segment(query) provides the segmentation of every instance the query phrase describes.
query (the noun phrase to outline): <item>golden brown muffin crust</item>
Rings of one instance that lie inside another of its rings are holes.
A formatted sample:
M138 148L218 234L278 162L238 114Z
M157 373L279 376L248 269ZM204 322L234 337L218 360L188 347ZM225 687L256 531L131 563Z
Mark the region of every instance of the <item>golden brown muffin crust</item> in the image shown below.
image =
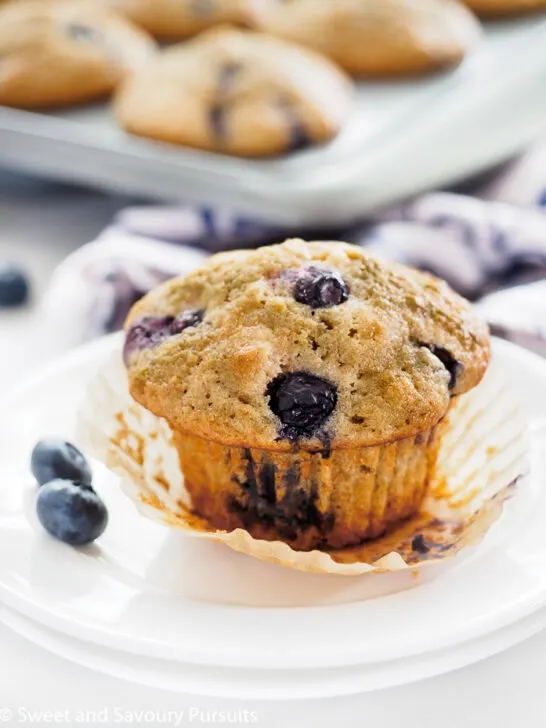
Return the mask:
M269 384L283 373L305 372L332 382L337 389L337 404L325 427L332 447L360 447L409 437L436 424L447 411L451 397L468 391L481 380L489 359L488 327L477 318L471 305L436 278L395 263L381 262L361 249L349 244L292 240L281 245L215 255L199 271L159 286L133 307L128 318L127 328L145 316L177 315L187 310L203 309L204 320L154 347L132 352L128 363L132 397L157 415L165 417L174 429L228 444L289 450L291 443L279 436L279 420L270 407ZM311 266L337 272L350 288L348 300L330 308L313 308L294 299L294 283L287 272ZM457 368L456 382L441 359L446 351ZM312 438L299 445L310 450L321 445L320 438Z

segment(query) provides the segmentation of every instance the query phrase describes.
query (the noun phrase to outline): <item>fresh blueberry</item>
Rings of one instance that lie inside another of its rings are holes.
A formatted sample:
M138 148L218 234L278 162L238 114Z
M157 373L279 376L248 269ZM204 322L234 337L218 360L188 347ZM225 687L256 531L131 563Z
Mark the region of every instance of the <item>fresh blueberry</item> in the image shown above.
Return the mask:
M158 317L150 316L146 316L137 321L127 332L123 349L123 358L126 365L129 363L129 358L134 351L150 348L160 343L166 338L171 335L171 326L174 321L174 316L168 316Z
M177 334L188 328L198 326L203 320L205 311L196 309L190 309L183 312L183 313L176 317L171 326L171 334Z
M31 454L31 470L39 485L43 485L48 482L57 479L76 480L86 485L91 485L92 479L92 471L85 457L75 446L68 442L57 438L52 438L39 441Z
M13 307L22 305L27 301L29 294L29 286L28 279L24 271L13 265L9 264L2 264L0 267L0 307Z
M305 372L295 372L281 375L271 382L266 393L270 399L270 408L280 420L282 424L280 432L281 436L294 441L302 437L309 437L316 434L334 410L337 402L337 389L335 385L327 380Z
M104 503L91 486L74 481L57 479L50 482L43 486L38 495L36 507L38 519L47 532L62 542L75 546L81 546L93 542L104 532L108 521L108 514Z
M310 306L314 308L326 308L339 305L348 299L349 291L347 284L338 273L313 266L310 266L302 269L299 273L294 287L293 294L296 301Z
M451 390L456 386L458 378L462 373L464 369L464 365L453 357L453 355L445 348L434 345L423 344L427 348L428 348L433 355L438 358L450 374L450 379L447 387Z

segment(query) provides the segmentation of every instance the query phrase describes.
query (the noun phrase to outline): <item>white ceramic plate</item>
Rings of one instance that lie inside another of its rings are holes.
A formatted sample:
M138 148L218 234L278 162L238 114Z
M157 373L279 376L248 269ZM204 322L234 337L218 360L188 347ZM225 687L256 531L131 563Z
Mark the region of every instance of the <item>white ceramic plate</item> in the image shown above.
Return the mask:
M475 554L437 579L400 593L366 601L370 587L366 578L304 574L259 562L218 545L189 539L140 517L118 489L117 479L96 465L96 486L108 503L112 522L97 545L77 551L47 537L34 518L35 489L27 470L29 453L36 439L48 434L72 435L76 409L89 377L119 343L113 336L79 350L11 394L0 408L0 597L8 606L59 632L115 649L153 657L211 666L270 669L331 668L403 659L435 650L443 650L493 633L529 615L546 603L546 548L543 525L546 514L546 364L537 357L504 342L495 342L494 355L501 361L528 407L532 431L533 475L508 506L504 515Z
M455 647L399 660L360 666L306 670L265 670L209 667L144 657L112 650L77 639L49 629L4 607L0 607L0 621L24 638L56 655L89 669L147 687L194 695L212 696L221 698L270 700L315 699L357 694L415 682L461 668L492 656L534 635L546 626L546 609L541 610L503 629Z
M347 225L381 205L438 186L444 186L499 163L528 145L546 127L546 95L543 88L546 71L546 17L540 16L486 25L484 40L459 68L445 73L405 81L359 83L355 110L335 142L271 161L238 159L233 157L157 143L127 135L115 124L107 105L76 108L52 113L34 113L0 107L0 161L4 166L106 189L170 200L189 200L204 204L224 205L269 222L300 226Z

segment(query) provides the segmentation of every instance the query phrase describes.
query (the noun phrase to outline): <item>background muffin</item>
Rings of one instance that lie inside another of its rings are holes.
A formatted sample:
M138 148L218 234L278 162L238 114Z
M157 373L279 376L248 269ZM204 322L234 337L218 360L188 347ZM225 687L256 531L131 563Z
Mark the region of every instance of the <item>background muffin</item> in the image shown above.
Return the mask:
M224 27L208 31L192 41L168 49L123 85L116 98L115 113L122 126L132 133L162 141L243 156L265 156L288 152L328 140L338 133L350 110L353 88L349 78L329 60L311 51L261 33Z
M525 12L532 12L542 10L546 10L546 0L463 0L467 6L479 14L485 16L507 15Z
M342 244L290 241L282 245L214 256L203 269L160 286L134 307L128 320L125 353L132 397L155 414L164 417L175 432L175 441L196 511L219 528L245 527L256 537L284 540L297 548L307 549L322 545L341 546L383 533L387 526L417 510L433 471L442 431L451 400L478 384L487 366L489 354L487 327L476 318L470 305L437 279L393 263L382 263L355 247Z
M25 108L33 108L68 105L96 99L110 94L125 75L148 61L154 52L156 46L148 35L122 18L104 9L76 2L28 1L9 3L0 7L0 56L3 62L0 77L0 104Z
M479 24L467 9L453 0L319 0L293 0L289 2L274 0L247 0L247 15L250 24L264 31L302 44L327 55L351 73L362 76L383 76L419 73L433 70L459 63L481 35Z
M180 40L196 34L214 25L221 23L236 23L242 20L241 0L102 0L110 7L123 14L158 38L169 40Z

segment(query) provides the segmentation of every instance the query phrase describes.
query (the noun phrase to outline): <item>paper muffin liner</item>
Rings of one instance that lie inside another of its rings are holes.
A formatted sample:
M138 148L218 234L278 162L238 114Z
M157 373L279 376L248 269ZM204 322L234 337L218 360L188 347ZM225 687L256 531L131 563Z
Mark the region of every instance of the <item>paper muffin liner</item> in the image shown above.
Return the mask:
M265 561L309 572L349 575L391 572L438 564L481 542L490 528L500 517L505 503L521 485L528 470L528 448L525 423L519 401L507 382L498 363L494 359L481 385L454 402L448 416L448 429L442 440L436 471L420 511L380 537L349 548L297 551L281 541L258 540L240 527L230 532L217 530L192 512L191 496L186 489L172 430L165 420L154 415L133 400L129 394L127 374L120 355L117 351L106 363L89 385L78 419L78 438L88 451L122 478L122 488L144 516L183 531L189 536L222 542L233 549Z
M435 469L440 444L448 422L444 418L436 425L410 437L387 443L354 448L332 449L326 457L322 451L275 451L254 447L230 446L177 431L173 431L173 442L178 452L186 486L195 511L215 528L230 531L241 528L249 532L255 539L280 540L299 551L345 547L383 534L387 529L416 512L422 502Z

